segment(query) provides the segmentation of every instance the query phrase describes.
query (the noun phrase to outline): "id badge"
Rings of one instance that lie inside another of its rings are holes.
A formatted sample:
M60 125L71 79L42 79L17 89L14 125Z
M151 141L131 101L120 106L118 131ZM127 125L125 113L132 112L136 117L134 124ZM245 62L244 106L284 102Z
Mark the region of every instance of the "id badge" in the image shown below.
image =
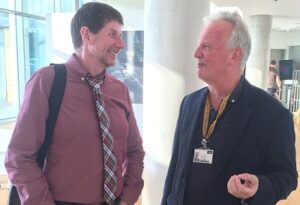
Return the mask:
M213 150L209 149L207 149L197 148L199 149L195 149L194 152L193 162L196 163L208 164L212 164L213 160Z

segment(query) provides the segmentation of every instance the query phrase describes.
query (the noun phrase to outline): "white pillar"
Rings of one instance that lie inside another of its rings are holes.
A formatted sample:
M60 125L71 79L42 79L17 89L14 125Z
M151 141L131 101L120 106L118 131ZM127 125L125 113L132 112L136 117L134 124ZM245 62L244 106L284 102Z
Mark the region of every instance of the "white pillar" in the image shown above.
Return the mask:
M252 40L252 48L250 56L246 66L246 78L254 85L261 88L266 90L267 86L267 82L269 66L270 54L270 39L272 23L272 16L268 15L255 15L250 17L250 25L249 27Z
M160 204L164 182L171 154L173 139L180 103L185 95L200 88L203 84L197 77L196 70L197 72L196 59L192 56L197 45L198 39L202 25L202 21L203 17L209 15L209 9L210 1L206 0L145 0L144 37L145 41L144 46L144 79L143 136L146 155L144 177L146 182L142 197L142 204L147 205Z

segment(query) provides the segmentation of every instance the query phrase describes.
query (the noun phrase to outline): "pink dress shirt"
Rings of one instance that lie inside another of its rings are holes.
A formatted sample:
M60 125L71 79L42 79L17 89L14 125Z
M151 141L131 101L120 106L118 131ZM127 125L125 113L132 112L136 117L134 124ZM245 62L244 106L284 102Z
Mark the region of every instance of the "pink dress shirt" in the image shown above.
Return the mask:
M82 78L87 72L74 54L66 63L67 73L67 82L63 100L54 131L53 140L47 155L44 171L41 170L36 162L36 154L44 140L45 130L45 123L48 116L48 99L54 76L54 69L49 69L50 66L38 70L27 83L24 99L6 155L5 164L10 181L17 187L23 205L54 205L54 200L89 204L103 202L103 158L102 141L99 128L95 104L91 88ZM105 72L105 78L102 88L105 103L105 107L110 119L110 132L114 138L115 144L113 151L117 159L117 176L118 182L117 195L129 204L133 204L138 198L143 187L143 181L142 177L144 153L141 138L134 115L127 87L109 74Z

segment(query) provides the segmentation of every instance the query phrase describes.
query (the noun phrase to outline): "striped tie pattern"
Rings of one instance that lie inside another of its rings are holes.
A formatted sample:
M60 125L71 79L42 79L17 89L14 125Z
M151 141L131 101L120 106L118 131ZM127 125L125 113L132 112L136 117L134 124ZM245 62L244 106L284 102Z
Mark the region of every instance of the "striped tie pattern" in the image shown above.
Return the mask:
M104 104L103 96L101 90L101 86L103 83L104 77L101 73L101 75L92 76L88 73L85 78L88 83L93 91L93 95L95 99L96 103L97 114L99 121L100 129L103 143L104 165L104 197L105 201L109 204L113 204L113 203L116 198L117 185L116 170L116 158L112 152L114 144L114 140L111 134L108 129L109 129L109 118L107 112L105 111Z

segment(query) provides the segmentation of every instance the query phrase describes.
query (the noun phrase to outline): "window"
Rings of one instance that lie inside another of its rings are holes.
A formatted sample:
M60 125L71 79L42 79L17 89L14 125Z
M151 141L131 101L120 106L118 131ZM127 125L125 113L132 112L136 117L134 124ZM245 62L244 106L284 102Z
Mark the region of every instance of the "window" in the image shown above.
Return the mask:
M48 64L46 57L46 29L45 14L55 12L74 12L76 3L78 4L78 0L74 1L58 0L45 0L41 1L33 0L0 0L0 176L6 174L4 167L4 158L7 146L12 134L15 124L15 120L18 113L20 105L23 100L24 91L26 83L32 74L39 68Z
M1 18L0 25L0 86L1 84L0 91L0 120L15 117L18 111L19 104L18 103L18 84L16 68L16 59L13 58L16 56L16 50L14 45L14 41L13 34L15 33L14 28L11 27L13 19L13 15L9 14L1 13L0 11L0 20Z

